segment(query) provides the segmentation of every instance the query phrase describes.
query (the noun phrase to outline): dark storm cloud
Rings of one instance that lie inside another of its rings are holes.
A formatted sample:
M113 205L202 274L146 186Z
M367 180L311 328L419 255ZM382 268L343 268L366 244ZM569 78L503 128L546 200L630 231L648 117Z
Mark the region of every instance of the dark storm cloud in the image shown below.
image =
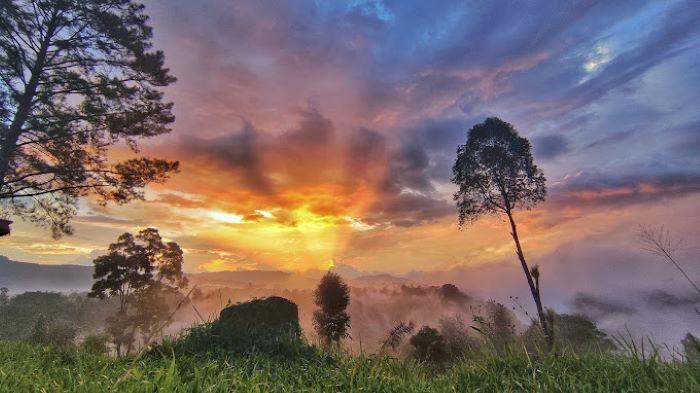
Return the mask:
M430 158L424 149L418 145L406 145L394 154L389 163L389 171L387 176L383 185L383 189L387 191L398 192L404 190L417 193L429 193L434 190L433 186L430 182L428 171L430 163Z
M183 153L201 162L233 171L240 174L246 183L246 187L261 193L268 194L271 190L271 186L264 169L261 156L264 147L257 132L252 124L246 122L242 129L216 138L207 139L185 136L178 147Z
M696 293L688 293L684 295L677 295L664 290L660 289L648 292L643 295L645 302L654 307L675 308L682 307L691 309L700 304L700 295Z
M407 227L432 222L444 217L455 214L455 208L447 201L426 195L402 193L385 195L372 206L364 221L371 225L377 224L382 225L388 224L403 227Z
M452 176L452 167L456 158L456 151L458 146L465 143L468 131L474 124L484 120L478 117L473 119L454 117L445 117L443 118L430 118L424 119L409 129L406 133L405 139L411 143L421 146L429 157L429 166L425 171L425 175L434 180L446 182L450 180Z
M551 203L556 206L581 207L594 207L598 208L624 206L641 203L651 203L671 198L681 197L695 193L700 192L700 173L666 173L632 174L620 176L597 173L584 174L552 187L552 194Z
M285 133L282 137L281 145L290 148L308 148L312 150L317 147L329 144L333 135L333 125L331 121L323 116L314 106L298 109L300 120L297 127Z
M670 134L677 135L679 140L675 142L673 148L679 153L685 155L692 155L697 158L700 153L700 121L693 121L688 123L667 131Z
M454 213L454 208L450 201L444 200L437 192L431 181L431 172L432 164L431 159L425 149L421 146L413 144L408 144L392 152L388 159L386 175L379 184L377 200L371 207L365 221L372 224L388 224L400 226L411 226L433 221Z
M612 315L626 315L635 313L636 311L633 307L615 299L609 299L603 296L587 293L577 293L571 301L571 308L574 313L580 313L589 316L595 320L599 320Z
M387 146L386 137L376 131L362 127L358 132L351 134L348 142L346 166L348 167L349 173L356 177L361 178L374 177L384 165L384 161L387 151Z
M569 151L570 151L570 144L566 137L560 134L551 134L547 135L544 135L533 138L534 153L538 157L546 160L555 158Z
M614 133L597 140L585 146L584 148L589 149L601 146L609 146L623 141L629 138L635 134L635 130L631 129L633 130L628 130Z

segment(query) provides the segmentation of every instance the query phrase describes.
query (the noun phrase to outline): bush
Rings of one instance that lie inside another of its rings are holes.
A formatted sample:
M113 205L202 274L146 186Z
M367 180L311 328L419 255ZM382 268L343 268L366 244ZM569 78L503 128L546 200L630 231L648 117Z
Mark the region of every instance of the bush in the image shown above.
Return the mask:
M512 312L503 305L490 299L486 306L486 316L476 315L474 317L475 326L472 327L484 336L484 337L492 346L495 351L503 351L511 345L516 339L514 318Z
M548 310L548 318L553 329L554 333L554 341L556 348L574 353L581 354L593 352L610 352L616 348L613 342L605 333L598 329L595 323L588 317L584 315L572 314L557 314L552 310ZM544 336L537 322L534 322L523 334L523 340L528 350L533 353L546 348L545 343Z
M439 333L444 339L446 351L446 357L452 361L458 360L466 357L471 353L475 352L479 347L479 342L476 338L469 334L469 328L461 318L456 316L443 318L439 322Z
M109 352L108 346L109 336L105 334L90 334L85 337L80 345L81 349L94 354L105 354Z
M228 306L222 310L218 320L193 327L183 336L175 341L165 342L155 347L152 351L169 356L172 351L190 353L221 352L245 353L258 352L285 356L302 354L312 349L302 341L297 308L296 304L284 298L278 297L270 297Z
M42 345L50 345L62 347L74 345L77 332L77 328L71 323L49 319L40 314L35 323L29 335L29 341L35 344Z
M684 349L684 354L688 362L696 363L700 363L700 340L691 333L687 333L685 337L681 342Z
M446 351L444 339L436 329L428 326L424 326L410 339L410 343L414 348L414 357L421 361L438 363L443 362L446 358Z

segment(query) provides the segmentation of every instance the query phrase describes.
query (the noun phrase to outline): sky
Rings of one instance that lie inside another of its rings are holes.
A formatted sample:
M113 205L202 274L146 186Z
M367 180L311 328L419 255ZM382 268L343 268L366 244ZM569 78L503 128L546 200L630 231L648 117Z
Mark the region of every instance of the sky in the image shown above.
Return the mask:
M88 264L121 234L152 226L184 248L186 272L247 269L322 270L332 267L349 273L384 272L409 276L421 273L426 280L453 281L494 296L525 293L507 225L502 217L486 217L460 230L452 196L451 167L470 127L493 115L510 122L533 143L535 159L547 177L548 199L533 210L516 213L527 260L539 264L553 304L569 304L574 293L664 290L682 300L688 285L671 267L643 250L635 234L639 225L664 226L683 242L677 253L690 273L700 277L696 225L700 220L700 4L695 1L313 1L146 1L154 30L154 48L165 50L166 64L179 81L166 89L166 98L175 102L176 121L170 134L140 143L144 154L181 161L181 172L166 183L148 188L144 202L102 207L90 198L82 200L73 235L53 240L48 232L19 221L10 236L3 239L1 254L23 262Z

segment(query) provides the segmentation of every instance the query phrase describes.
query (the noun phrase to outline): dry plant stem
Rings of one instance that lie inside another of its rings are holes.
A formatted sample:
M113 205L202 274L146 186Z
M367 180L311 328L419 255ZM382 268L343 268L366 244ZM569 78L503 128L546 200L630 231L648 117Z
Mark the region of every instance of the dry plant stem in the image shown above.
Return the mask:
M661 227L656 230L642 226L641 225L639 236L643 242L649 246L643 249L655 255L668 259L693 287L700 294L700 288L689 276L673 257L673 253L678 245L678 241L674 244L668 231Z
M698 293L700 293L700 289L696 283L690 278L684 270L674 259L670 254L666 253L665 252L665 257L673 263L673 264L682 274L686 279L695 289Z
M175 308L171 313L168 318L160 327L161 328L156 329L148 336L143 345L143 348L148 348L150 342L154 336L156 334L160 332L170 323L171 323L172 319L175 314L180 308L184 302L188 299L196 287L196 284L180 301Z

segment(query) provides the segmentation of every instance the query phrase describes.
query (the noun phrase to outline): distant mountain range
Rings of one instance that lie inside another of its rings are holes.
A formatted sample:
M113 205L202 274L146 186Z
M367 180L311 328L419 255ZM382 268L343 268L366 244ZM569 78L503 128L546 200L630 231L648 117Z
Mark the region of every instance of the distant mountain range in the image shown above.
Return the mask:
M89 290L93 281L92 276L93 270L92 266L72 265L48 265L13 261L6 257L0 255L0 287L7 287L13 293L28 291L58 291L62 292L83 291Z
M26 291L41 291L80 292L89 290L93 281L92 275L93 271L93 266L63 264L59 265L49 265L14 261L0 255L0 287L6 287L13 293L20 293ZM323 272L303 273L274 270L241 270L239 271L230 271L191 273L187 274L190 282L201 288L206 287L227 287L242 288L247 287L301 289L314 287ZM409 280L387 274L373 274L342 274L352 286L382 286L408 283Z

